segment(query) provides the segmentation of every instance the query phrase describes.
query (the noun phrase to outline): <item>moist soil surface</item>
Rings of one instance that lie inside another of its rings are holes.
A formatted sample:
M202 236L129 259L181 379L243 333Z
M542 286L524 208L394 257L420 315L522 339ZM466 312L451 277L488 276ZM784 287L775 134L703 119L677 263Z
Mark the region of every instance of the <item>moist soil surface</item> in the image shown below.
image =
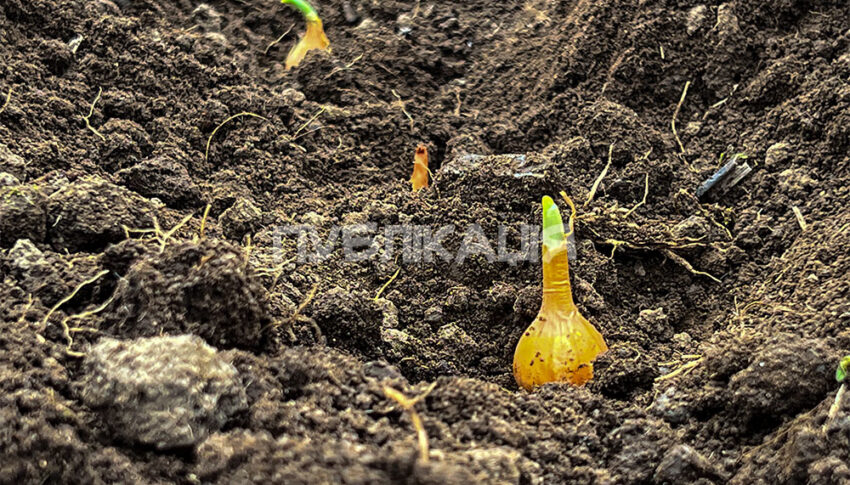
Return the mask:
M310 53L300 67L284 70L285 56L305 27L297 12L275 1L3 0L0 14L0 483L629 483L849 483L850 475L850 399L839 398L834 368L850 347L850 3L843 0L683 0L465 1L325 0L317 3L333 51ZM540 197L565 191L577 204L572 286L578 308L604 335L610 350L594 363L594 379L581 388L555 382L529 393L516 387L511 369L514 347L541 305L540 259L501 261L482 250L460 260L407 257L376 238L372 257L347 259L334 227L348 225L456 227L442 245L456 255L469 224L478 224L494 248L501 226L509 248L518 252L523 225L541 224ZM190 436L188 446L163 449L116 430L104 410L87 403L87 356L96 342L187 334L198 335L236 368L244 406L205 436ZM737 186L696 199L696 188L736 154L753 169ZM300 261L297 235L281 235L274 228L302 224L316 227L327 257ZM413 194L408 182L419 143L429 148L432 187ZM388 386L413 399L431 450L422 458L412 414L385 393Z

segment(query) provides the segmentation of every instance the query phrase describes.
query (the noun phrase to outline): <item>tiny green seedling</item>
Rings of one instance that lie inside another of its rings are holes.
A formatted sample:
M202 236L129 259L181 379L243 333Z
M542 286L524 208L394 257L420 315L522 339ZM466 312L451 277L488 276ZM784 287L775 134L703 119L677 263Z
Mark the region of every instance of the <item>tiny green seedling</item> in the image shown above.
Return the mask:
M843 383L845 379L850 371L850 355L849 355L842 358L836 370L835 378L838 383Z
M828 412L827 417L822 427L822 431L825 435L827 433L831 424L836 417L841 406L841 403L846 390L846 383L844 382L850 372L850 355L841 358L835 374L835 378L837 382L841 384L837 393L835 399Z

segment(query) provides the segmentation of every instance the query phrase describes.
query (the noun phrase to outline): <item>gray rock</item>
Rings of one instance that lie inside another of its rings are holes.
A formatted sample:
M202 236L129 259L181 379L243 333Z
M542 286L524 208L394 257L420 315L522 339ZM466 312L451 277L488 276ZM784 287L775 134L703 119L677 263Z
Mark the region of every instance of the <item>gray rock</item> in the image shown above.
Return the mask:
M424 317L425 322L434 323L440 322L443 318L443 312L442 307L438 305L435 305L425 310Z
M397 362L410 355L417 355L425 345L418 339L401 330L390 328L383 328L381 331L381 339L386 357L393 362Z
M294 107L299 106L306 100L306 96L302 92L291 88L287 88L282 91L280 95L283 100L289 105Z
M142 338L131 341L122 341L109 338L102 339L90 350L85 359L82 398L87 405L99 411L116 436L129 441L164 449L193 446L221 428L230 416L247 407L245 392L235 367L217 354L216 349L207 345L198 336L185 336Z
M708 20L709 8L705 5L698 5L688 10L686 29L688 35L691 36L704 27Z
M8 258L10 262L10 267L21 274L26 275L34 268L45 264L43 253L28 239L19 239L8 253Z
M202 3L192 11L192 19L200 28L203 32L220 32L224 21L223 15L206 3Z
M659 417L669 423L674 425L686 423L691 417L691 412L689 406L691 402L688 395L674 387L669 387L662 392L658 394L650 407L651 414Z
M360 16L356 9L351 5L351 2L345 1L342 6L344 17L347 23L353 25L357 24L360 19Z

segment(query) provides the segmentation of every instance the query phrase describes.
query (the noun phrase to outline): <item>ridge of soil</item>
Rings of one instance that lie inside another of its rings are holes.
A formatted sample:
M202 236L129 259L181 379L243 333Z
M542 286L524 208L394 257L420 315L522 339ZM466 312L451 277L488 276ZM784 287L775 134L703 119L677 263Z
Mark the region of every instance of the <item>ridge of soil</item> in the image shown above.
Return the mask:
M332 0L317 2L333 52L311 53L300 67L286 72L282 63L304 24L294 11L274 2L123 0L5 0L0 6L0 442L0 483L845 483L850 480L850 400L836 401L835 367L850 343L850 4L840 0L672 1L654 0L463 2ZM322 262L295 262L297 237L283 237L280 259L275 226L317 224L323 239L335 224L456 226L443 245L455 253L467 225L479 223L493 242L500 223L515 242L523 225L540 223L539 199L562 191L578 203L573 288L578 308L603 334L611 350L595 362L595 378L583 389L552 383L530 394L518 390L510 370L514 346L540 306L540 262L492 263L483 256L407 264L391 257L349 262L340 247ZM125 338L196 333L234 364L246 389L247 409L196 446L169 452L117 440L100 414L81 400L84 353L101 337ZM696 200L693 190L738 152L754 169L738 186L711 200ZM383 393L386 385L413 397L436 385L416 406L428 434L432 460L420 461L411 417ZM412 195L406 181L417 144L428 144L434 187ZM539 174L515 177L519 159ZM609 162L610 166L591 202L590 189Z

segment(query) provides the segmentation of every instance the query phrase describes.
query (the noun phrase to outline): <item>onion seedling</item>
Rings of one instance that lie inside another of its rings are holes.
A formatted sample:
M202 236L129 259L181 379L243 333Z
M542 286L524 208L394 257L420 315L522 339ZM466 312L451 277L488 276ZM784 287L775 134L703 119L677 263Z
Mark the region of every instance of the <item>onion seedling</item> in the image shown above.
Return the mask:
M838 383L843 383L848 374L850 374L850 355L844 357L840 360L839 365L836 370L835 378Z
M418 146L415 153L413 172L410 181L412 185L412 190L415 192L423 188L427 188L429 184L428 153L427 148L424 144Z
M830 427L837 415L846 390L846 384L845 380L850 372L850 355L841 358L835 374L835 378L837 382L841 384L835 398L833 403L828 411L827 416L822 427L822 431L824 434L828 433Z
M282 3L291 5L302 13L306 21L307 25L305 34L289 53L286 60L286 69L288 70L299 65L306 55L308 51L315 49L328 51L330 47L330 43L324 32L322 22L313 6L307 0L281 0Z
M560 211L550 196L543 197L543 240L542 249L543 271L543 296L541 308L536 318L522 335L515 350L513 370L517 384L529 391L548 382L567 382L579 386L590 380L593 375L592 362L608 349L602 335L580 313L573 300L570 282L567 243Z

